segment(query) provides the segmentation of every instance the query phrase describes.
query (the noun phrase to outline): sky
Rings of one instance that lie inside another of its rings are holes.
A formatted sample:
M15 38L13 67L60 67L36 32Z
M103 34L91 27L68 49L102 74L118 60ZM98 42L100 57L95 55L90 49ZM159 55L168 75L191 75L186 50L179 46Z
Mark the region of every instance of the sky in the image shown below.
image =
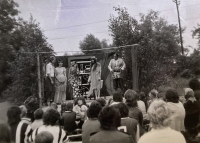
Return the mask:
M33 18L38 22L46 37L48 42L53 46L55 52L58 52L57 55L63 55L65 50L69 54L71 54L80 51L79 46L79 42L84 39L87 34L92 34L96 37L101 40L106 39L109 45L112 43L112 38L109 31L108 26L108 21L111 14L117 16L117 13L113 9L114 6L126 7L129 13L133 17L138 20L140 19L139 15L140 13L147 14L151 9L155 11L159 11L161 17L165 18L170 24L178 24L178 20L176 7L175 3L171 0L15 0L19 5L18 9L20 12L19 16L26 20L30 20L30 14L32 14ZM200 23L200 0L180 0L179 8L182 28L187 28L183 34L184 47L189 48L190 52L195 48L197 48L197 40L192 38L192 30L197 27L197 23Z

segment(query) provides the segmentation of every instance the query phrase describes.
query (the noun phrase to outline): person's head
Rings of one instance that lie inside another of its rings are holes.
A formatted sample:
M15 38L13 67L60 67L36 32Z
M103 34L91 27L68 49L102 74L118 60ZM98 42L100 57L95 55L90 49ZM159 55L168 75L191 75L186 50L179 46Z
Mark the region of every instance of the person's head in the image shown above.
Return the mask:
M63 61L61 60L58 61L58 66L61 67L63 66Z
M170 118L171 116L171 112L169 108L168 107L167 103L162 100L158 99L156 100L154 100L150 105L147 113L148 115L148 117L152 125L152 128L158 129L157 128L167 127L169 126L171 122Z
M64 101L61 105L61 114L66 111L66 109L67 103L65 102ZM72 104L72 106L73 106L73 105Z
M92 119L93 118L98 118L99 113L102 109L102 107L97 101L93 101L88 109L87 113L88 117L88 118Z
M49 59L49 60L51 63L55 63L56 59L56 57L55 56L51 56Z
M65 110L68 111L72 111L73 107L73 103L69 102L65 104L67 105L66 106Z
M53 143L54 138L52 134L51 133L47 131L42 131L44 132L41 132L37 135L35 139L35 143Z
M111 106L114 107L120 111L120 117L123 118L128 117L129 110L126 104L124 103L119 103Z
M121 94L117 92L113 94L113 101L116 102L122 102L123 98Z
M184 104L186 101L185 97L183 96L185 95L181 95L180 97L179 95L179 101Z
M125 96L127 106L132 107L136 107L137 105L137 96L138 96L136 92L133 90L129 89L125 92L124 96Z
M190 98L194 98L195 96L194 95L194 91L190 88L185 88L184 91L185 89L185 94L184 95L186 100L188 100Z
M49 125L54 126L59 119L60 119L60 115L58 111L56 109L50 108L48 109L47 109L43 116L43 119L44 125Z
M44 112L42 109L37 109L34 113L34 118L37 120L42 119Z
M27 112L27 107L26 109L25 105L20 105L19 107L21 111L21 115L20 116L21 118L25 117Z
M71 61L71 65L73 66L77 63L75 61Z
M116 52L114 55L114 59L117 60L119 56Z
M7 114L8 120L8 124L11 125L15 124L20 122L21 118L20 119L21 112L20 108L17 106L13 106L9 108L8 109Z
M139 95L139 99L143 101L144 99L145 101L145 93L144 92L140 92Z
M91 56L91 63L93 64L97 62L97 58L93 56L92 58Z
M156 98L158 98L158 91L154 89L150 91L149 95L149 99L152 100Z
M11 132L9 126L5 123L0 122L0 143L11 143Z
M75 101L75 105L77 105L78 103L79 106L84 105L86 105L86 102L84 97L78 97Z
M57 110L58 108L57 104L54 102L52 102L50 106L55 109Z
M103 108L100 112L98 118L101 125L101 129L106 130L114 130L118 128L121 124L120 111L115 108L111 106L107 106Z
M178 92L174 89L168 89L165 94L165 97L168 103L169 102L178 103L179 101L179 97Z
M96 99L97 103L98 101L103 108L106 104L106 100L102 98L100 98Z
M193 91L200 90L200 81L198 79L194 78L195 79L191 79L189 82L189 86Z

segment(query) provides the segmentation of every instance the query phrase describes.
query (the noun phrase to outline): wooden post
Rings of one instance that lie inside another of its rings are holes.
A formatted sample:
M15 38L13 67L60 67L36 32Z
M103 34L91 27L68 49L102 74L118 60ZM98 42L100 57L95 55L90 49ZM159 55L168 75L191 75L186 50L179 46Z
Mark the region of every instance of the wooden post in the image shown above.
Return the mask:
M39 100L39 106L42 107L42 101L41 88L41 81L40 68L40 60L39 53L37 53L37 64L38 78L38 86Z
M137 46L139 45L134 45L131 47L131 51L132 63L132 86L133 90L139 89L138 88L138 78L137 63Z

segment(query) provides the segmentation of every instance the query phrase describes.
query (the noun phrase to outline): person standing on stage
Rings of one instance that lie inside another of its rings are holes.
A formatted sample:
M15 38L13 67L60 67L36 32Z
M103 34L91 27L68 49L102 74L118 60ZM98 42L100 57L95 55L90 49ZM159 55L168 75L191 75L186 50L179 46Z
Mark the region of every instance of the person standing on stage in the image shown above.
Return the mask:
M54 64L56 60L56 59L53 55L52 57L51 55L50 60L46 67L46 74L47 78L46 83L47 93L45 99L45 103L47 106L47 101L50 97L50 102L53 102L55 93L55 73L54 75L55 69Z
M98 97L100 97L101 81L101 67L100 63L97 62L97 58L95 57L91 57L91 68L90 66L91 70L90 75L88 79L88 83L90 83L90 89L88 94L89 96L94 95L95 100Z
M121 71L123 71L124 70L126 66L124 60L118 57L120 56L116 53L114 55L114 59L111 60L108 66L108 68L110 71L112 75L113 81L113 86L116 91L119 87L121 90L122 86L122 78Z

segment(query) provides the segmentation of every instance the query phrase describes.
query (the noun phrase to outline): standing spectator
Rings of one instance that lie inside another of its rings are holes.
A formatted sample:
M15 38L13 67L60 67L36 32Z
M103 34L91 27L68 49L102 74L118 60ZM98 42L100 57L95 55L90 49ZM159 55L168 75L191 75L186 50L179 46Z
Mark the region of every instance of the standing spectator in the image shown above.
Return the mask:
M18 125L17 127L16 134L16 143L24 143L26 135L27 128L29 130L28 126L31 124L32 112L30 110L26 110L26 112L25 116L21 118L21 120ZM24 108L21 109L23 109L22 112L24 112Z
M4 123L0 123L0 143L11 143L11 130L10 132L9 126Z
M60 119L60 115L58 111L52 108L50 108L44 113L43 118L44 125L43 125L32 132L31 136L29 137L29 141L35 141L37 135L42 132L45 131L46 131L50 132L53 136L54 138L53 143L63 143L63 140L64 142L66 138L66 134L64 130L60 127L56 125L56 122Z
M196 100L200 102L200 80L198 78L194 78L192 79L191 79L189 83L189 87L194 91L194 95L196 99Z
M154 89L150 91L149 95L149 99L147 105L148 103L148 108L150 105L152 101L153 103L153 100L158 99L158 91Z
M193 90L189 88L186 88L185 91L185 95L186 103L184 105L185 110L186 114L184 123L185 125L186 130L190 131L188 132L193 132L197 126L199 122L200 110L200 105L199 105L200 103L195 99Z
M182 103L179 101L179 97L177 91L174 89L171 89L167 90L167 91L165 95L166 101L167 99L167 103L169 107L169 108L171 111L172 116L171 117L171 124L169 126L173 129L177 131L184 131L185 129L184 124L185 114L185 110Z
M113 101L110 105L110 106L113 105L117 104L122 102L123 98L121 94L117 92L113 94Z
M54 136L53 138L53 136L50 132L44 131L40 133L36 136L35 143L53 143Z
M21 120L20 115L21 115L21 111L19 107L17 106L13 106L9 108L8 109L7 114L8 120L8 124L11 130L11 141L15 143L16 136L16 132L17 128L18 125Z
M122 126L118 127L118 130L129 133L132 137L135 143L137 142L140 136L139 130L139 126L138 121L132 118L129 118L128 115L128 107L123 103L118 103L120 104L116 104L112 106L114 107L120 111L121 121L121 125Z
M33 123L31 124L31 128L34 130L38 128L43 125L43 119L42 121L43 113L44 113L42 109L37 109L34 113L34 117L35 119Z
M120 114L118 110L111 106L107 107L104 107L100 113L99 115L99 119L101 126L101 130L97 133L90 137L90 143L109 143L107 142L114 143L132 143L134 142L132 136L128 135L117 130L117 129L121 124L120 125L121 121Z
M143 116L147 115L146 114L146 108L145 103L141 100L140 99L140 95L138 93L137 96L138 94L137 99L137 103L138 107L142 112Z
M145 134L139 139L138 143L186 143L186 142L182 134L181 133L174 130L169 127L170 123L170 119L171 115L170 109L168 107L167 103L166 103L162 100L154 100L151 104L148 110L148 116L152 126L152 130L149 132Z
M87 112L88 116L89 119L85 121L84 125L83 123L82 132L82 139L83 143L88 143L90 138L90 136L92 133L96 133L96 132L100 131L100 121L99 123L98 118L99 112L100 112L102 108L100 104L96 101L92 102Z
M140 109L138 108L137 103L137 94L134 90L128 89L125 93L124 95L126 100L126 103L129 109L129 116L130 118L134 118L135 119L139 122L140 126L142 126L143 120L143 115Z
M73 132L74 130L78 128L76 122L75 123L76 119L76 113L72 111L73 107L73 103L70 102L69 101L66 105L65 111L63 112L61 122L64 127L64 130L69 134Z
M139 99L144 102L146 109L145 111L147 111L148 103L147 105L147 100L146 96L144 92L140 92L139 95Z

